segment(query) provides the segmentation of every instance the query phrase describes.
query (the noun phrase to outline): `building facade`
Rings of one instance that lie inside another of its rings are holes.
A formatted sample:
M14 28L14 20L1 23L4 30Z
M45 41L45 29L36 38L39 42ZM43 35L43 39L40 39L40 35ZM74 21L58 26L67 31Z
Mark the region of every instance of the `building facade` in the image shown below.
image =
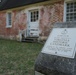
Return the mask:
M76 21L76 2L72 0L49 0L45 1L45 0L38 2L34 3L36 2L29 4L27 2L27 4L19 6L16 6L8 8L8 3L7 6L3 7L2 7L5 3L6 5L7 0L6 1L4 4L2 4L0 11L0 36L1 38L14 39L18 39L18 37L21 41L23 35L25 38L30 37L47 37L51 31L54 24L58 22L67 22Z

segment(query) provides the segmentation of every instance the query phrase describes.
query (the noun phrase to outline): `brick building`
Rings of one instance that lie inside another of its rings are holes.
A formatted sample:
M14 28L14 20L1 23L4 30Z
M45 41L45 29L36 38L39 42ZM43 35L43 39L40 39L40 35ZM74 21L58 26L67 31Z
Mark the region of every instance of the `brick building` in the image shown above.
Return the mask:
M68 21L66 22L76 21L76 1L74 0L1 0L0 5L0 36L1 38L14 39L18 39L18 37L20 41L21 40L23 35L26 38L31 37L29 38L36 37L42 37L46 38L49 34L54 24L54 23L59 22L64 22Z

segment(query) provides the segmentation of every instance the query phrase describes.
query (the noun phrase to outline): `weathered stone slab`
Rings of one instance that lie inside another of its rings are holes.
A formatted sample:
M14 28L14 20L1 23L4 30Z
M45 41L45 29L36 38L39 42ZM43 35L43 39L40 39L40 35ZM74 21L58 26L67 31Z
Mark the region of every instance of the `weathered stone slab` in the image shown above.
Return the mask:
M70 58L66 57L53 55L51 54L43 53L41 52L38 56L35 63L35 71L39 72L45 75L76 75L76 54L74 58ZM58 23L54 25L54 28L76 28L76 23Z
M76 62L76 56L75 59L66 58L52 55L41 53L40 53L36 61L35 68L35 70L44 74L51 75L53 72L54 74L55 75L59 75L59 73L63 73L62 74L64 73L64 75L74 75L74 72L76 72L75 70L76 66L75 68L76 64L75 60Z

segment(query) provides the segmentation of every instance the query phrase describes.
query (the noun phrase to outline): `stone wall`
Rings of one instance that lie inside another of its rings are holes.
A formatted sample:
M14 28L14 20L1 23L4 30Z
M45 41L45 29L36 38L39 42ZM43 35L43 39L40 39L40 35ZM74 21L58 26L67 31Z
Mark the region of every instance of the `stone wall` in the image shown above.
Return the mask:
M42 7L40 10L40 17L39 22L40 36L48 36L52 28L54 23L58 22L62 22L63 20L63 13L64 9L63 11L64 7L64 1L63 0L55 3L52 3L48 5L44 6L43 4ZM12 10L12 27L10 28L6 28L6 11L2 12L0 12L0 37L8 38L9 40L9 38L12 39L16 39L16 37L19 33L19 31L24 30L28 27L26 27L27 25L27 14L25 12L26 9L21 9L23 10L19 9L21 10L17 9L19 10Z

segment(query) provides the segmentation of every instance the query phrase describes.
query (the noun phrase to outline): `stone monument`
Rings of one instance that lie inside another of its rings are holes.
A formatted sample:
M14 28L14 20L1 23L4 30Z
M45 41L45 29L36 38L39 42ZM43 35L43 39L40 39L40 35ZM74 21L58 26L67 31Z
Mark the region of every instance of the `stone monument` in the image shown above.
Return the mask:
M41 52L38 56L35 63L35 75L76 75L76 57L75 53L76 49L76 22L71 22L67 23L57 23L55 24L53 29L48 38L48 39L45 44Z

